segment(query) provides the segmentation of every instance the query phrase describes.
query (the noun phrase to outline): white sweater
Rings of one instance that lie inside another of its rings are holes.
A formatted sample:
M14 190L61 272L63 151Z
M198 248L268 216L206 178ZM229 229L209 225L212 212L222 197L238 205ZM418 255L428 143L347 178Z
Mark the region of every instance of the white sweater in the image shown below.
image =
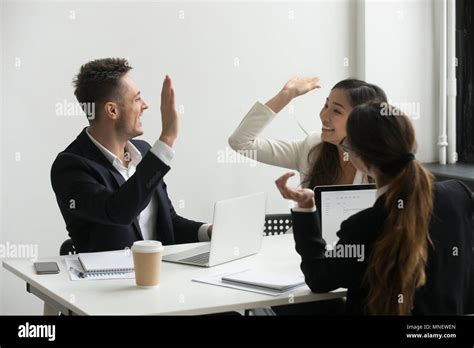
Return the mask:
M316 133L312 133L302 140L292 141L275 140L258 137L267 125L278 115L265 105L259 102L256 102L233 133L229 138L229 144L232 149L236 151L242 151L242 154L248 156L251 154L255 160L259 162L298 171L300 175L301 182L304 182L310 173L312 168L312 163L308 161L308 154L315 146L321 142L320 134ZM368 183L368 177L358 170L354 178L353 184L359 184ZM316 158L317 152L312 154Z

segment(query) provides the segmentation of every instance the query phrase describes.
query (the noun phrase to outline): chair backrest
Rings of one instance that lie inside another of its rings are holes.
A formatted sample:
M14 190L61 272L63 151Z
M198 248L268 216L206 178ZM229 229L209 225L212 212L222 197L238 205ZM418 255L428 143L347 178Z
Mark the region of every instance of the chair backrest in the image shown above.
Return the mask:
M265 236L283 234L292 227L292 221L291 214L269 214L265 216L264 234Z
M72 239L66 239L62 244L59 252L60 256L74 254L76 254L76 252Z

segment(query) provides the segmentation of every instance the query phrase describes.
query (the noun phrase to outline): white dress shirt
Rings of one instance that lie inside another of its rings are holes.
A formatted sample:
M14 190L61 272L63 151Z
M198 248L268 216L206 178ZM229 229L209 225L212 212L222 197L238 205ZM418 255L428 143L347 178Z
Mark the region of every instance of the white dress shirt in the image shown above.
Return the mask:
M127 143L125 147L126 154L128 154L128 166L125 166L123 162L114 154L92 137L87 127L86 132L90 139L98 148L110 162L113 166L122 176L126 181L135 173L137 165L142 161L142 156L139 150L129 141ZM156 197L152 196L149 204L145 207L137 218L144 240L155 240L157 236L155 235L157 214L157 206ZM174 156L174 150L163 142L158 139L150 150L150 151L169 167ZM199 241L210 241L207 231L210 224L203 224L198 231L198 237Z

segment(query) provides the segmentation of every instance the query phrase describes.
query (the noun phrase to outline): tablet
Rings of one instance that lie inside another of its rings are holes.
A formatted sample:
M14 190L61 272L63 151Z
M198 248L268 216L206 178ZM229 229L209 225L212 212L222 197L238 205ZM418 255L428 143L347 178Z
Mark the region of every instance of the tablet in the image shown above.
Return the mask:
M348 218L358 212L373 206L376 200L376 193L377 189L375 184L363 184L359 185L337 185L317 186L314 188L316 205L321 224L322 235L327 244L334 245L339 241L336 233L339 231L341 223Z

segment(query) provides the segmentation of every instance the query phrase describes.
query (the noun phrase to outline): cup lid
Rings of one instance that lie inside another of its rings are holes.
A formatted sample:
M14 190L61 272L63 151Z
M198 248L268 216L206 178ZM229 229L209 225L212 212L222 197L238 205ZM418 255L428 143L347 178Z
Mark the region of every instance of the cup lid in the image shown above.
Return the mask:
M132 252L150 253L157 252L161 252L165 249L160 241L150 240L143 240L141 241L135 241L131 248Z

